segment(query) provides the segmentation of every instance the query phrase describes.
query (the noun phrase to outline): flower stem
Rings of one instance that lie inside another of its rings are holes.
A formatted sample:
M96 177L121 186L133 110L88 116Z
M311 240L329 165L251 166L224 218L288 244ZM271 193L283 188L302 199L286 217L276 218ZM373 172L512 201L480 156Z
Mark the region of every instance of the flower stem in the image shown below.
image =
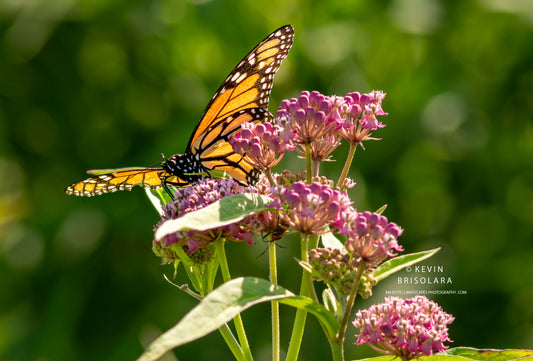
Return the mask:
M288 350L287 352L286 361L297 361L303 335L307 313L304 309L297 309L294 323ZM302 283L301 288L306 287L302 279Z
M302 251L306 253L301 255L303 261L309 264L309 258L308 253L310 249L318 248L318 244L319 236L317 235L308 235L308 242L305 247L305 251L302 247ZM319 302L317 297L315 288L314 288L310 273L304 270L304 276L306 280L308 293L307 295L314 300L312 301Z
M246 359L245 357L242 349L232 333L228 325L224 324L225 325L218 329L226 343L237 361L245 361Z
M307 183L310 184L311 184L312 180L312 166L311 151L310 144L308 143L305 144L306 156L306 165Z
M337 184L337 188L342 189L345 180L352 163L358 143L350 143L350 146L348 155L342 171L338 181Z
M233 320L239 341L243 351L244 356L244 360L248 361L252 361L253 359L241 317L239 313ZM224 239L219 239L216 241L217 253L219 259L220 267L222 274L224 282L227 282L231 280L231 276L230 274L224 247L225 241Z
M315 245L311 248L315 248L318 241L318 237L313 235L303 234L301 236L302 241L301 244L301 260L306 263L309 263L309 259L308 254L310 241ZM300 294L312 298L316 303L317 299L315 290L312 281L310 273L306 271L303 271L302 277L303 283L304 281L306 287L301 289Z
M336 342L336 340L329 340L332 353L332 357L333 361L344 361L343 343L341 342Z
M303 336L307 314L307 311L301 309L297 309L289 346L286 357L286 361L295 361L297 360ZM311 296L316 302L316 294L315 294L310 275L307 271L303 271L301 282L300 295ZM314 236L310 236L306 234L301 234L301 259L305 262L309 262L308 255L309 246L310 240L315 248L318 241L318 237Z
M279 301L272 301L271 304L272 330L272 361L280 361L280 335L279 312ZM270 283L277 285L277 272L276 249L276 245L274 241L269 242L269 257L270 279Z
M266 175L269 181L270 185L274 185L275 183L271 173L270 169L266 169L265 171L265 175Z
M313 163L313 177L318 177L319 175L319 171L321 162L318 160L314 160Z
M366 264L363 260L359 265L356 279L353 286L352 286L344 312L342 320L341 320L339 332L337 333L336 342L340 344L342 347L347 326L348 322L354 303L355 299L357 295L362 276L366 266Z

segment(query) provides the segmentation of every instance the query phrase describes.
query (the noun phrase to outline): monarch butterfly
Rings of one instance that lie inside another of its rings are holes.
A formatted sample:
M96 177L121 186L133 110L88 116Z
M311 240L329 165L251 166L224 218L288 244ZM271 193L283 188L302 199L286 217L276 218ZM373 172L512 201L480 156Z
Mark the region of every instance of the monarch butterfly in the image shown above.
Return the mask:
M241 184L248 184L254 181L257 176L257 170L250 165L243 156L235 153L229 143L229 138L240 129L242 122L260 122L269 121L273 118L267 109L274 76L292 46L294 31L291 25L285 25L272 33L256 46L230 73L213 97L204 111L190 138L184 154L177 154L163 161L160 167L140 168L126 168L104 171L87 171L96 175L68 186L65 190L66 194L88 197L121 190L129 190L136 185L154 189L162 187L171 195L167 185L180 187L188 185L198 179L204 174L214 170L225 171Z

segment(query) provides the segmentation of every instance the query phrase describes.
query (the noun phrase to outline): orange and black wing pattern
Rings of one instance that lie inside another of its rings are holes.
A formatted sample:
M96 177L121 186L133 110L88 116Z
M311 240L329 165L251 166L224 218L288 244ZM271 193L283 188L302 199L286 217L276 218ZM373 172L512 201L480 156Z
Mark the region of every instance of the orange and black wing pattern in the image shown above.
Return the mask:
M187 185L187 183L181 180L176 176L167 172L161 168L147 168L133 169L120 169L110 172L105 172L75 183L66 188L65 192L70 195L83 196L89 197L122 190L130 190L135 186L139 185L143 187L155 189L163 186L163 182L168 182L177 185Z
M242 155L234 152L232 147L229 142L229 138L237 132L241 130L241 124L245 122L258 122L273 121L272 115L266 110L262 108L252 108L241 110L225 118L224 122L221 123L197 140L203 151L200 158L203 166L209 170L216 170L225 171L238 182L242 184L253 184L257 179L258 173L252 165L248 163Z
M258 108L267 109L274 76L279 69L282 62L286 57L293 44L294 30L290 24L276 30L256 46L232 71L217 91L206 108L189 141L187 150L194 154L198 152L203 154L202 142L201 138L217 127L228 123L225 119L243 109Z
M273 32L253 49L237 66L229 75L215 94L203 114L188 144L187 151L193 154L198 154L202 165L209 170L226 170L234 179L243 184L247 184L256 177L256 170L241 155L234 153L228 141L230 137L240 130L242 122L263 122L272 120L272 116L268 111L268 103L274 77L282 62L286 57L293 43L294 31L291 25L286 25Z
M88 197L123 190L129 190L137 185L152 189L164 187L168 184L179 187L190 185L190 180L199 178L190 174L199 174L214 170L226 171L241 184L249 184L254 178L257 172L242 156L235 153L229 143L229 138L241 129L240 125L244 122L256 122L272 121L272 116L268 111L268 102L274 76L292 45L294 32L292 26L286 25L275 31L256 46L237 66L229 75L208 104L190 139L184 154L171 157L158 168L124 168L106 172L102 172L84 180L75 183L64 189L67 194Z

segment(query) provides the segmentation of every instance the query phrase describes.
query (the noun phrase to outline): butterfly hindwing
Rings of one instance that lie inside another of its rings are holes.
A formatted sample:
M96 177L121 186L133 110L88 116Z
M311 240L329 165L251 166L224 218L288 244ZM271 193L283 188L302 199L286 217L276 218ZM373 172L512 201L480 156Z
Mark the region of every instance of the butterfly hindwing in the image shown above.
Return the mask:
M240 183L245 184L249 184L251 179L256 178L255 169L246 160L242 155L234 152L232 147L229 142L229 138L237 132L241 130L241 124L247 122L262 123L266 121L272 121L272 115L266 110L262 108L251 108L242 110L226 118L212 129L202 135L198 140L199 145L203 148L201 159L203 166L209 170L218 170L225 171L233 178Z
M170 183L186 185L186 182L180 181L180 179L174 175L167 172L161 168L145 168L143 169L135 169L117 170L113 172L97 175L75 183L66 188L65 192L70 195L85 196L91 196L100 195L104 193L109 193L121 190L131 190L134 186L139 185L148 188L156 189L161 187L163 180Z

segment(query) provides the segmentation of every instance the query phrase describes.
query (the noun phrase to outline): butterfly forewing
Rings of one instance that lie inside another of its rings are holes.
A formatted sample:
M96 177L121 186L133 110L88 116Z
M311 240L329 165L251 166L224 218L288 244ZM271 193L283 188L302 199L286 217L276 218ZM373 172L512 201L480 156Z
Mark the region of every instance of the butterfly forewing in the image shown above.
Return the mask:
M228 117L214 129L201 136L198 141L203 150L201 159L203 166L210 170L216 169L228 172L230 176L239 182L244 184L248 183L249 178L254 178L254 170L253 166L249 164L243 156L234 152L232 147L229 142L229 138L237 132L241 130L241 123L248 122L260 123L268 121L272 121L272 115L266 110L262 108L251 108L242 110ZM227 141L219 141L223 139Z
M208 105L191 137L186 151L203 153L202 148L198 141L200 137L222 121L228 116L242 110L252 108L262 108L267 109L269 97L272 88L273 78L292 46L294 31L291 25L287 25L276 30L254 48L237 66L229 75L217 91Z

